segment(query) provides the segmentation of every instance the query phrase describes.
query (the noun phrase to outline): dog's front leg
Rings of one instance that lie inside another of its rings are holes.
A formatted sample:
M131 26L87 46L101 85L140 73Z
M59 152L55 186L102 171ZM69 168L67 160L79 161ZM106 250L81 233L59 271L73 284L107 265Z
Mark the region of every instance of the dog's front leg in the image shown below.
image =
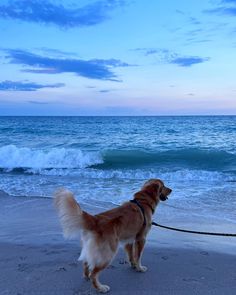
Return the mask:
M143 238L135 241L134 246L134 266L138 272L143 272L147 271L147 267L141 265L141 258L145 243L146 240Z

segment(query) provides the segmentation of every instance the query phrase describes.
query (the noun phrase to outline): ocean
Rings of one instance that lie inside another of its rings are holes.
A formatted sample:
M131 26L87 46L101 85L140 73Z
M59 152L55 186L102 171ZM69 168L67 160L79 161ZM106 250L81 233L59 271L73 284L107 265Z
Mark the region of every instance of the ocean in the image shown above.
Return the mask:
M171 116L147 117L142 117L0 117L0 189L14 196L52 197L54 191L59 187L67 187L75 193L78 201L95 205L101 204L108 207L121 203L132 198L133 194L140 188L145 181L151 178L161 178L173 191L169 199L163 207L166 212L171 212L171 218L178 218L179 214L187 219L194 215L201 222L201 218L207 218L215 223L225 221L236 223L236 116Z

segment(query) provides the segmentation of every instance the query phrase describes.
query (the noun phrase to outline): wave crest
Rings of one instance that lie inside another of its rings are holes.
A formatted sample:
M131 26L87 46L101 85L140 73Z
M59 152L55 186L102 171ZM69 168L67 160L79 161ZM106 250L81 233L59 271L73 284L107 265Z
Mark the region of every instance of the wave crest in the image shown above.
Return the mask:
M84 151L74 148L52 148L47 150L28 148L20 148L13 145L8 145L0 148L0 170L11 171L20 173L30 169L59 169L78 169L91 168L102 171L109 170L123 170L121 171L140 169L152 169L159 170L164 169L173 172L177 170L187 169L192 170L206 170L223 172L230 171L234 172L236 165L236 155L225 151L215 150L193 149L180 149L163 151L151 152L136 150L126 150L88 151Z
M69 169L74 168L85 168L94 165L103 163L103 160L101 154L97 152L84 152L78 149L53 148L49 150L39 150L27 148L19 148L14 145L8 145L0 148L0 167L2 168L11 170L17 168L36 168L40 169L57 168L65 168Z

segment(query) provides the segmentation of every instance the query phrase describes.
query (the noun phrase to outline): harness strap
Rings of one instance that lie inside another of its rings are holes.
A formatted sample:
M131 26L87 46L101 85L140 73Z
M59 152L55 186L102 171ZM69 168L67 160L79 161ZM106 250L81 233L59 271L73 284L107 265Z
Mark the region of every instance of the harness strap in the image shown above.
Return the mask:
M145 227L146 223L146 219L144 210L141 204L135 199L131 200L130 201L130 202L136 204L138 206L142 213L144 220L143 226L144 225Z

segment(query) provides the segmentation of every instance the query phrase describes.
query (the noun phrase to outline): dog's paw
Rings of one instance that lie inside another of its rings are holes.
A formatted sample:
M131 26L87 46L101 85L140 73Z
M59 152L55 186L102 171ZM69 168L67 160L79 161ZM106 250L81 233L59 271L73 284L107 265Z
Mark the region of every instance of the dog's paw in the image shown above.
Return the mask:
M102 293L106 293L109 292L110 288L108 285L100 285L98 289L97 288L98 292Z
M137 265L136 263L132 262L130 262L130 267L134 269L136 269Z
M90 278L89 276L84 274L83 277L87 282L88 280L89 282Z
M135 268L137 269L136 270L139 272L146 272L148 268L145 266L139 266Z

